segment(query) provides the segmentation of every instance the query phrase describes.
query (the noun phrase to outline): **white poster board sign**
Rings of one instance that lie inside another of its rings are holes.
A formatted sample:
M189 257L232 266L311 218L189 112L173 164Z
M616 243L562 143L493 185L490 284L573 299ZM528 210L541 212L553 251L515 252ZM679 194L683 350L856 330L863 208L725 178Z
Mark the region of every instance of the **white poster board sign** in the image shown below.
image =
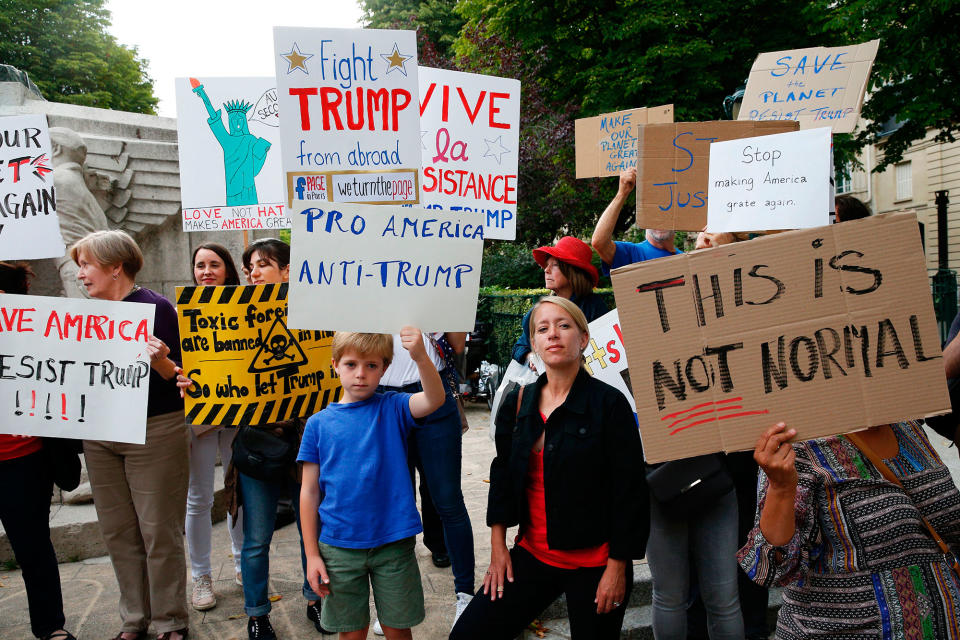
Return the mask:
M340 203L318 205L293 214L288 328L395 333L404 325L414 325L425 331L472 331L474 327L480 275L484 227L471 216L417 207L379 206Z
M374 204L411 204L419 202L417 180L420 163L420 126L418 106L418 75L415 31L274 27L274 37L277 89L282 116L280 124L287 203L292 218L301 209L323 202L362 202Z
M6 408L6 418L0 422L0 432L13 434L103 440L141 444L145 443L145 434L150 368L150 358L145 348L147 336L152 334L155 306L149 304L66 298L0 294L0 404Z
M623 339L617 308L589 323L590 341L583 353L587 370L596 378L618 389L626 397L635 415L636 408L631 387L625 347L623 345Z
M60 257L65 254L65 246L60 233L56 207L51 146L46 118L43 114L0 117L0 260L34 259Z
M834 209L830 196L830 161L831 129L822 128L714 143L710 145L708 206L707 229L712 232L736 232L810 228L829 224L829 213Z
M289 221L285 208L280 151L279 104L274 78L213 78L176 78L177 122L183 231L205 231L289 228Z
M485 238L515 240L516 234L518 156L519 151L520 80L429 68L419 67L419 78L422 162L421 179L421 202L425 207L465 214L470 212L485 225Z

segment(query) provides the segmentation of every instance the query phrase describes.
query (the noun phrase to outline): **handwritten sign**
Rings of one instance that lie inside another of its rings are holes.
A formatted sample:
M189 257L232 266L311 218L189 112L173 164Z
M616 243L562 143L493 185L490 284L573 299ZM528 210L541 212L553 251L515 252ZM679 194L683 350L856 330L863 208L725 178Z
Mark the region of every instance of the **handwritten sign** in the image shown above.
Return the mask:
M801 129L829 126L834 133L851 133L856 128L869 77L879 46L879 39L856 45L830 48L818 47L805 49L764 53L758 56L752 67L738 117L739 120L797 120Z
M833 209L833 199L830 191L831 133L829 127L716 143L710 146L708 230L712 232L725 232L810 228L829 224L829 215Z
M707 222L708 180L711 143L798 130L797 122L744 122L716 121L667 124L652 124L639 126L637 133L639 156L637 164L637 223L641 228L668 229L695 231L702 230Z
M673 104L649 108L638 108L575 120L576 178L617 176L621 171L637 166L637 126L654 123L673 123Z
M331 366L332 332L290 330L287 324L287 284L268 284L237 287L178 287L176 293L184 371L195 384L187 392L185 409L187 424L232 426L266 424L311 415L339 398L342 391L338 377Z
M632 265L615 270L612 277L647 462L657 462L719 451L752 449L761 432L777 421L785 421L803 440L943 412L950 409L928 279L915 214L888 214L826 227L777 234L745 242Z
M289 325L296 328L391 333L397 333L404 324L416 326L425 331L472 331L475 322L484 232L484 224L473 215L412 207L339 204L311 207L293 217L290 275L291 292Z
M290 223L286 212L280 154L279 103L275 78L176 78L177 121L183 231L203 231L288 228Z
M589 324L590 340L584 352L585 366L588 372L595 377L620 390L628 400L632 410L636 413L636 408L632 392L629 372L618 312L615 308Z
M0 294L0 403L4 407L5 417L0 422L0 433L102 440L141 444L145 442L147 403L151 359L145 349L148 336L152 334L155 306L148 304L67 298Z
M426 208L474 214L485 226L485 238L514 240L516 236L517 184L519 146L520 81L511 79L421 67L419 73L422 163L421 202Z
M420 128L417 104L418 88L417 49L415 31L275 27L274 32L277 85L281 114L282 161L290 215L321 202L350 202L410 204L418 202L418 171L420 167Z
M56 195L54 184L51 146L46 118L43 114L0 117L0 217L0 260L35 259L64 256L65 246L59 231L59 223L56 212Z

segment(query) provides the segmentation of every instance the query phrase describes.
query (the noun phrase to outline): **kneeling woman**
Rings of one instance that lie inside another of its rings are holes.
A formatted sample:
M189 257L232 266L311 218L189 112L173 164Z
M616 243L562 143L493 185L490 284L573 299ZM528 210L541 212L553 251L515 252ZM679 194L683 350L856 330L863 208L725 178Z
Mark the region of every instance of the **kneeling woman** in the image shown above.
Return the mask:
M566 594L572 638L618 639L632 582L632 559L643 557L648 528L649 501L643 470L643 453L635 419L628 403L618 390L592 377L582 366L582 351L590 340L586 319L576 304L562 297L544 297L532 310L530 325L534 351L543 359L546 370L535 383L512 393L504 400L496 420L496 457L491 465L487 521L492 530L492 559L482 587L451 632L451 639L512 639L562 593ZM507 551L506 529L520 523L520 531L512 550Z

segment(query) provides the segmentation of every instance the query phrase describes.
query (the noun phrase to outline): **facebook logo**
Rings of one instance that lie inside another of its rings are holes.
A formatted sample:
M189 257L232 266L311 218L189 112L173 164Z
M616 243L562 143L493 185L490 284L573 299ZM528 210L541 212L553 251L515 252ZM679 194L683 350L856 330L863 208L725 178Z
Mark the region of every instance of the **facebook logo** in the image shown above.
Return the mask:
M297 178L295 190L296 191L298 200L304 200L304 192L306 188L306 179L302 176Z

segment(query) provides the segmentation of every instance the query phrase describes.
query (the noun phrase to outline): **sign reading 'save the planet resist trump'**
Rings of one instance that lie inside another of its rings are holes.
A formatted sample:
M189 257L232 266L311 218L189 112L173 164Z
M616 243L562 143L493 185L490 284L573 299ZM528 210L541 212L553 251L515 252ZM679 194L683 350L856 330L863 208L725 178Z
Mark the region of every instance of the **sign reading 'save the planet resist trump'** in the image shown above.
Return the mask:
M517 183L519 145L520 81L511 79L422 67L419 71L422 163L421 202L425 207L470 215L485 226L485 238L514 240L516 235Z
M302 210L324 202L350 202L374 204L413 204L419 201L420 136L416 39L414 31L275 27L274 32L278 100L281 114L282 163L291 218Z

